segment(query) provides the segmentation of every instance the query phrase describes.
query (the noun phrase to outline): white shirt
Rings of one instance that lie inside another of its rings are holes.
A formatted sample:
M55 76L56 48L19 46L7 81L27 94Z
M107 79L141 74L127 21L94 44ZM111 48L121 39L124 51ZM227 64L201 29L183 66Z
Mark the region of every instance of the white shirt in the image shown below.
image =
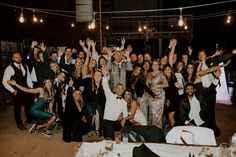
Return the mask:
M213 81L214 80L214 76L210 73L208 74L207 74L201 77L202 81L203 87L209 87ZM208 67L205 62L202 62L202 70L204 70L208 69ZM197 71L201 70L200 69L201 63L201 61L198 67L198 70Z
M127 108L127 102L122 98L123 99L119 99L115 98L118 96L116 94L112 93L109 87L107 78L105 77L103 77L102 84L105 93L106 99L104 115L104 119L107 120L114 121L118 120L120 114L123 113L123 117L126 117L128 115Z
M198 100L195 96L195 95L191 98L193 99L189 99L190 104L190 108L189 117L191 120L193 119L197 126L198 126L204 123L205 122L201 119L200 114L201 109L200 104Z
M8 79L9 81L14 74L15 76L15 72L12 66L10 65L8 66L6 67L8 68L6 68L4 73L2 82L5 88L12 93L16 90L13 88L12 87L12 86L7 83ZM28 76L27 74L27 83L28 87L32 88L33 86L32 80L31 79L29 71L27 66L25 65L27 69L24 69L24 67L21 63L21 69L23 73L24 77L25 76L27 72ZM14 62L13 64L18 68L19 66L20 65Z
M176 78L178 83L182 85L183 88L183 77L182 73L178 72L176 72L175 75ZM178 91L179 95L183 95L184 94L184 90L185 89L182 88L178 89Z

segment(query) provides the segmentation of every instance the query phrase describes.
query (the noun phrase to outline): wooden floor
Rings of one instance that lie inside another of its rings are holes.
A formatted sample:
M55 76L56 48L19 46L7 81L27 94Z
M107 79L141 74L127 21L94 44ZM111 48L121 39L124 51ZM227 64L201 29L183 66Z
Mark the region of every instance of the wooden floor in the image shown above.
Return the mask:
M28 131L21 131L17 129L14 122L13 109L12 105L7 104L0 106L0 153L2 157L72 157L74 153L74 148L81 143L71 142L73 143L66 143L62 141L62 134L57 132L54 136L50 138L46 137L39 133L33 134L29 134ZM222 142L228 142L233 133L236 132L236 105L221 105L219 103L216 107L216 111L217 123L221 130L221 136L217 138L216 137L218 146ZM29 125L26 127L28 128L31 126Z

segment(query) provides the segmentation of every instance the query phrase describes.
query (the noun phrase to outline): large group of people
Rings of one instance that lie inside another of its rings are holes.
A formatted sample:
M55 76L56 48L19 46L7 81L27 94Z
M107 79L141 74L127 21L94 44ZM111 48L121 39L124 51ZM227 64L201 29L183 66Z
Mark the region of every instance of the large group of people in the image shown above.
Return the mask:
M218 50L211 56L207 56L206 50L200 50L194 59L191 47L189 47L187 52L176 53L177 39L171 39L168 47L159 58L152 58L149 52L139 53L135 52L131 44L127 45L125 38L121 38L121 47L117 48L104 46L99 54L96 49L96 42L88 38L84 41L80 40L81 51L71 47L66 47L64 50L60 48L58 51L48 52L45 44L32 41L31 48L28 54L28 58L24 63L20 52L13 52L12 57L13 62L5 70L3 78L3 85L11 94L14 101L14 116L17 127L21 130L27 130L21 118L21 107L24 106L24 110L26 117L26 122L34 124L29 128L29 133L42 132L44 135L49 137L53 135L52 128L57 122L61 122L63 129L63 139L65 142L76 141L82 141L82 136L93 132L106 138L114 138L114 132L126 126L155 126L162 129L167 125L171 128L178 125L204 126L213 129L215 136L220 136L220 129L217 127L215 115L216 93L215 87L219 84L220 68L228 65L227 61L236 53L236 48L231 52L222 54L222 50ZM226 63L218 65L222 62Z

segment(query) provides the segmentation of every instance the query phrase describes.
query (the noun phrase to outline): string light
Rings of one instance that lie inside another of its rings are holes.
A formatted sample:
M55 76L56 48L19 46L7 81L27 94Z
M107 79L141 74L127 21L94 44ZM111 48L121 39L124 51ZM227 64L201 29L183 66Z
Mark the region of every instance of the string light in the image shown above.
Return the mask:
M109 26L107 21L106 28L106 30L109 30Z
M89 29L95 29L96 26L95 21L95 11L93 14L93 18L91 23L90 24Z
M36 16L35 15L35 10L33 10L33 22L36 22L34 23L38 22L38 20Z
M188 28L187 22L187 18L185 18L184 23L184 30L187 30Z
M24 7L25 10L31 10L29 11L36 10L37 10L37 12L54 15L66 17L71 18L75 18L75 16L74 15L64 14L67 13L75 13L75 11L67 10L54 10L50 9L30 8L26 8ZM165 8L161 9L157 9L141 10L120 11L115 11L101 12L97 12L95 13L108 14L113 14L120 13L118 14L127 13L133 13L138 12L136 13L141 13L146 12L144 13L151 12L169 11L176 10L180 10L180 8ZM235 2L236 0L224 0L226 1L210 3L195 5L183 7L181 7L181 12L182 10L183 9L190 9L206 7L212 6L229 3ZM211 18L225 15L225 13L221 12L221 14L213 15L210 14L198 16L194 16L193 20L197 20ZM20 9L22 10L22 6L18 6L10 4L0 2L0 6L8 7L16 9ZM19 18L19 22L21 23L25 22L25 20L22 12L22 14ZM230 15L228 15L226 19L226 23L231 23L232 21L232 19ZM181 17L183 18L183 16L180 16L180 20L177 23L181 25L182 22ZM236 10L231 10L231 14L232 14L236 13ZM183 25L184 27L184 22ZM182 12L181 13L182 15Z
M184 27L185 30L189 29L188 28L187 24L185 24Z
M184 24L182 13L182 8L180 8L180 14L178 24L178 26L182 27Z
M72 28L76 27L75 26L74 22L72 22L71 25Z
M19 21L20 23L24 23L25 19L24 20L23 9L21 7L21 13L20 14Z
M227 14L226 24L227 22L227 24L231 23L231 16L229 11Z
M139 26L138 31L141 32L142 30L140 23L140 20L139 22Z
M42 18L40 18L39 22L40 20L40 23L43 23L44 22Z
M90 31L91 29L91 23L89 21L88 28Z

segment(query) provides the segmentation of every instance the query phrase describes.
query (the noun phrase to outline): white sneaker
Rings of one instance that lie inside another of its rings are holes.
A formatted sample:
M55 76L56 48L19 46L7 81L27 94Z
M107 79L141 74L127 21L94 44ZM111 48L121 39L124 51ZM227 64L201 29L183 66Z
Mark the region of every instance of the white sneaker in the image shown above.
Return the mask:
M37 129L37 124L33 124L29 130L30 135L31 134L35 133L35 132Z
M48 131L44 131L42 134L47 137L52 137L54 135L50 132L52 131L46 130Z

